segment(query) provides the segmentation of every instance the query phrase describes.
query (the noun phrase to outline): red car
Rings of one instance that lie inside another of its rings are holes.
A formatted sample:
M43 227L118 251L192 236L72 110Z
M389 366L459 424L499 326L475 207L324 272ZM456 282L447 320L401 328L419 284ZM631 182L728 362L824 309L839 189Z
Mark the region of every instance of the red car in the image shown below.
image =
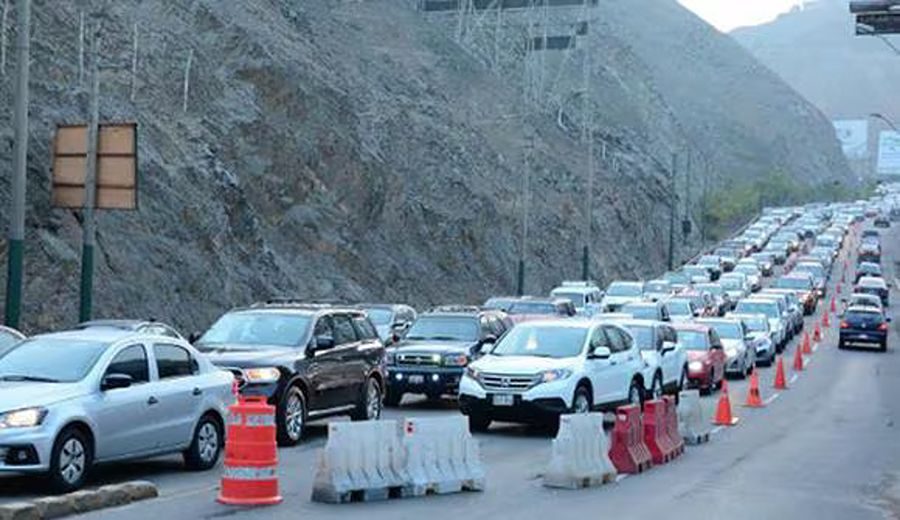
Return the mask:
M710 393L715 389L720 388L725 377L725 370L726 356L721 340L713 328L708 326L689 323L675 325L679 344L684 348L687 354L688 366L688 378L690 386L700 389L701 393Z

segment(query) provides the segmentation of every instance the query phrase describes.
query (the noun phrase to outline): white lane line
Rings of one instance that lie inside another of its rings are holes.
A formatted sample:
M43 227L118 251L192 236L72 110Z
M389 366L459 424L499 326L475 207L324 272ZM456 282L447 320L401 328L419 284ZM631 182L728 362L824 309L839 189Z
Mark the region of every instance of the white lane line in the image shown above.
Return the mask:
M775 393L765 400L764 403L765 405L769 405L773 402L778 398L779 398L781 394L779 393Z
M799 374L798 373L794 373L791 377L789 381L790 385L791 384L795 383L799 376Z
M629 474L618 474L616 478L616 482L618 483L629 477Z
M725 427L721 425L720 425L713 428L710 433L711 435L715 435L722 431Z

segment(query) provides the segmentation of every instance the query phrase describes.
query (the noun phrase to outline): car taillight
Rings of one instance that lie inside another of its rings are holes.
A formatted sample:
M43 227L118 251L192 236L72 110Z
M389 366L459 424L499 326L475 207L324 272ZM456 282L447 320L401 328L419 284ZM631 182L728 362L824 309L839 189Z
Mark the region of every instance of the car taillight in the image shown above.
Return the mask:
M844 329L849 328L849 324L845 321L841 321L840 326L841 329Z
M883 331L888 331L888 325L886 322L879 325L878 330Z

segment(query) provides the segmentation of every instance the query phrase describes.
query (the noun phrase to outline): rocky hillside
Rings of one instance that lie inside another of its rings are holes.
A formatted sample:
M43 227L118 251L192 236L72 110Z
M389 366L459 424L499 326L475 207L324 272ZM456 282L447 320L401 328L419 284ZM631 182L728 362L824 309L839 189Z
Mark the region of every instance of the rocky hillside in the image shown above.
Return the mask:
M848 11L846 0L816 0L808 2L803 10L796 10L781 16L772 23L736 30L731 35L775 72L833 119L865 118L868 113L879 112L894 118L900 118L900 98L895 94L900 83L900 58L883 42L874 37L856 36L854 30L854 19ZM900 41L897 37L888 37L899 47Z
M72 322L77 314L80 227L79 214L49 207L49 141L54 123L84 120L87 100L78 80L79 12L102 23L104 63L115 68L103 71L103 119L136 119L140 125L140 211L102 213L99 220L95 303L98 316L153 316L189 331L206 326L225 308L270 296L359 300L405 300L417 304L481 300L489 294L513 292L520 241L522 187L526 145L531 176L527 291L541 294L562 278L578 276L585 206L585 147L551 112L523 111L518 78L495 74L449 39L444 28L401 1L263 0L252 2L145 0L94 1L35 0L26 264L25 325L32 332ZM668 0L652 3L644 23L637 25L619 1L601 0L602 30L591 34L597 52L591 83L598 92L596 118L617 162L600 161L594 197L592 270L602 282L617 276L650 276L664 268L669 194L665 175L670 153L689 145L704 150L723 179L752 176L780 167L809 182L844 173L837 148L822 117L738 47ZM136 99L129 100L132 28L137 24L140 46ZM7 218L9 154L0 155L0 216ZM189 51L194 50L187 110L182 107L182 76ZM0 95L9 108L15 63L8 63ZM11 147L11 124L0 126L4 146Z

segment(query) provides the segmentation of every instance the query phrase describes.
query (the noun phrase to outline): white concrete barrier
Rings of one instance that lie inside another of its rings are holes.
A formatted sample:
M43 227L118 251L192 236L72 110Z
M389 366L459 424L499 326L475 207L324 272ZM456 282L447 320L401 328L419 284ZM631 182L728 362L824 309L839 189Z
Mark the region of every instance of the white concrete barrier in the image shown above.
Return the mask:
M543 477L543 486L555 488L577 489L611 482L615 480L616 470L609 457L609 441L603 427L603 414L576 414L561 416L558 436L553 440L551 460Z
M409 418L404 421L402 444L404 448L406 465L406 471L410 478L410 490L413 495L420 496L431 492L439 494L484 490L485 474L480 458L478 445L469 432L468 418L461 415L448 418Z
M711 418L706 415L700 401L700 395L698 390L684 390L679 395L679 402L677 410L679 425L679 430L685 440L688 444L700 444L709 440L711 425Z
M336 503L360 501L382 500L394 496L402 496L409 479L404 473L403 451L397 437L397 421L370 421L357 423L337 422L329 424L327 444L320 454L313 489L313 501Z

